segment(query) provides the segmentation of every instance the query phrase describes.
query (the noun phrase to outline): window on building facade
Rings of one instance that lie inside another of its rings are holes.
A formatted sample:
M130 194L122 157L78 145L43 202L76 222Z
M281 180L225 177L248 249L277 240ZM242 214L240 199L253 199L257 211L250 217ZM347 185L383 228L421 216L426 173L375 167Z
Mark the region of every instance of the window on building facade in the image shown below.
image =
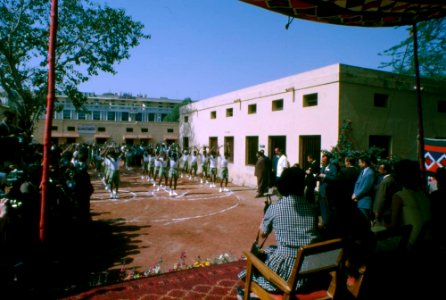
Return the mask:
M148 116L148 121L150 122L154 122L155 120L155 114L153 113L149 113Z
M53 131L57 131L58 130L58 126L52 126L51 129Z
M167 116L167 114L163 114L165 113L161 114L161 121L164 121Z
M212 149L216 149L220 148L218 146L218 137L209 137L209 147L207 148Z
M317 106L318 104L318 93L311 93L313 94L308 94L303 96L303 107Z
M108 112L107 113L107 120L110 121L115 121L116 113L114 111L110 111Z
M439 100L437 104L437 112L444 113L446 113L446 100Z
M248 114L256 114L257 109L257 105L255 104L251 104L249 105L248 106Z
M100 120L100 111L93 111L93 120Z
M133 128L126 128L126 132L133 132Z
M384 108L388 106L388 100L389 96L387 94L375 93L374 96L374 107L379 107Z
M106 128L104 127L98 127L97 131L98 129L98 132L105 132L106 130Z
M147 133L148 132L148 128L141 128L141 132L143 133Z
M233 117L233 108L229 108L227 109L226 110L226 117Z
M69 110L63 110L63 119L71 119L71 111Z
M86 119L86 115L84 111L79 111L78 114L78 120L84 120Z
M173 133L174 131L174 129L172 128L168 128L167 131L169 133Z
M224 137L224 152L228 153L229 155L229 162L233 162L234 160L234 137Z
M67 129L67 131L75 131L75 127L73 126L68 126Z
M273 100L272 103L272 111L282 111L284 106L283 99L279 99L277 100Z
M215 111L211 111L210 114L210 118L212 119L216 119L217 115L217 112Z
M381 156L384 157L389 157L391 153L391 136L381 135L370 135L369 138L369 148L374 147L376 147L383 150L382 151Z
M135 114L135 121L137 121L141 122L142 120L142 113L139 112Z
M255 165L257 161L257 156L256 156L259 146L259 140L258 136L247 136L246 139L246 156L245 154L246 160L246 164L249 165Z
M121 115L121 121L129 121L129 113L127 112L122 112Z
M186 123L188 123L189 119L189 117L188 116L184 116L183 122Z

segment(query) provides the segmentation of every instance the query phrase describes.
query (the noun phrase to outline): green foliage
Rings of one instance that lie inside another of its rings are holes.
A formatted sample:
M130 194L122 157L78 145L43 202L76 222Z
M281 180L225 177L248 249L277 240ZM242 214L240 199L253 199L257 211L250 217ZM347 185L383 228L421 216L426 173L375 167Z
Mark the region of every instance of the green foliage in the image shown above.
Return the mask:
M166 116L163 120L163 121L168 122L179 122L180 116L180 111L181 107L182 107L191 103L193 103L192 102L191 98L186 98L180 103L175 105L170 114Z
M102 72L115 73L114 65L130 57L129 50L139 45L140 40L151 37L143 33L143 23L134 21L121 9L115 9L105 6L100 6L89 0L59 0L58 24L56 58L56 94L63 94L69 97L77 109L81 108L86 99L76 88L79 84ZM41 0L0 0L0 85L7 94L11 105L18 114L19 126L31 133L38 116L44 112L46 101L48 74L48 44L51 1Z
M446 80L446 18L440 18L418 23L417 26L418 36L418 54L421 77L437 80ZM414 51L413 44L412 27L408 28L409 33L407 39L380 54L389 57L391 61L381 63L380 68L386 68L390 67L396 73L415 76L414 61Z
M370 158L373 162L378 162L385 161L392 162L398 159L397 157L393 157L389 158L383 156L384 149L373 146L365 150L361 150L355 149L353 142L352 136L353 128L351 120L344 120L340 130L340 133L337 145L330 150L322 150L322 153L326 154L335 162L342 165L346 157L354 158L356 160L362 156L366 156Z

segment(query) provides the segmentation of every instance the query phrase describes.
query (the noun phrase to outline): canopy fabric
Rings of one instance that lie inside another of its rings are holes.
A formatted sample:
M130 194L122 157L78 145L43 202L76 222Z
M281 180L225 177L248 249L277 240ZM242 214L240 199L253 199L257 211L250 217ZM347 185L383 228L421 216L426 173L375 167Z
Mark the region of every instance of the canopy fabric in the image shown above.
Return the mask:
M407 25L412 25L420 21L444 17L446 16L446 0L239 0L266 9L292 17L325 23L341 25L371 27L383 27Z

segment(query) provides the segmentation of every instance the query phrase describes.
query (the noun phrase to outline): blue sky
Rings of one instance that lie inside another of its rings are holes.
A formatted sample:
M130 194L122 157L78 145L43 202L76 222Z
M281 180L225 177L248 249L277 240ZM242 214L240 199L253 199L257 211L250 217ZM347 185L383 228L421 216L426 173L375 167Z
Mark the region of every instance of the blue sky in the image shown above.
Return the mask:
M378 54L408 37L407 27L393 28L364 28L324 24L303 20L295 19L287 31L285 27L288 20L286 16L259 8L236 0L93 0L98 3L105 3L114 8L123 8L135 20L142 22L145 26L144 33L151 34L151 39L142 41L141 45L131 50L131 57L116 66L117 75L101 74L80 86L80 90L100 94L107 92L140 94L152 97L167 97L177 99L184 99L188 97L198 100L328 65L339 63L374 69L378 69L379 65L389 59Z

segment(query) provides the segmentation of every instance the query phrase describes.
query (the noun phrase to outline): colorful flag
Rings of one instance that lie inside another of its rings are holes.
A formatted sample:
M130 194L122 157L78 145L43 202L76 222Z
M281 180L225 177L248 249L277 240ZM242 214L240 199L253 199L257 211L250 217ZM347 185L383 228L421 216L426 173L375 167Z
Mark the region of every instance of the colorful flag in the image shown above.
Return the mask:
M427 175L432 176L435 174L437 169L442 167L446 167L446 139L434 139L424 138L424 152L425 164Z

